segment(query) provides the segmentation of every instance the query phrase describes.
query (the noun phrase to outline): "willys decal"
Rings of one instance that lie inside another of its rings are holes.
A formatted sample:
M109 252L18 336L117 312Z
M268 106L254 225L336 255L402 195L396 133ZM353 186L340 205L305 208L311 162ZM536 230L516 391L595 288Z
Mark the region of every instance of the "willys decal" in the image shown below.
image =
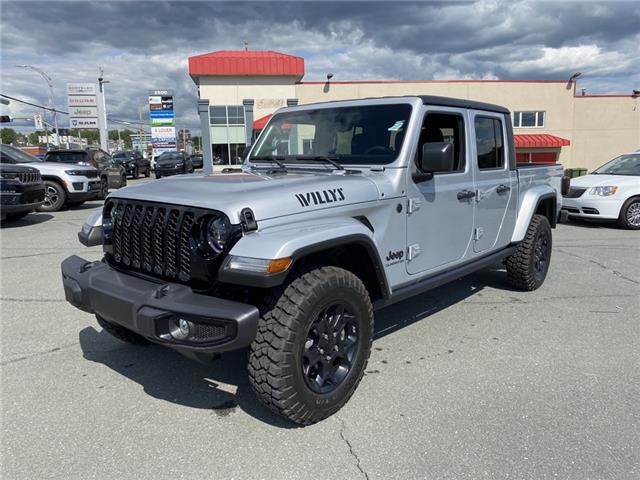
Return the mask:
M334 189L330 189L318 191L315 191L297 194L295 196L302 207L308 207L311 205L318 205L338 202L346 200L343 192L343 188L336 188Z

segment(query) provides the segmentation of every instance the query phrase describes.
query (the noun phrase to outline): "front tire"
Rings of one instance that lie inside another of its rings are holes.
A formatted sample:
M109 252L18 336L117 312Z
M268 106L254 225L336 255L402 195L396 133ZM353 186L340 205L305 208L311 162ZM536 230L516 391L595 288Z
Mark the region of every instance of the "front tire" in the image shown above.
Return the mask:
M623 205L620 212L618 223L622 228L634 230L640 230L640 197L634 197L627 200Z
M61 210L65 204L67 199L67 195L65 189L57 182L50 180L44 180L45 194L45 199L44 204L36 208L39 212L53 212Z
M298 424L309 425L324 419L337 412L349 399L361 380L369 358L373 333L373 310L367 290L361 280L351 272L337 267L322 267L301 274L272 296L266 311L260 320L256 337L251 346L248 368L250 383L259 400L273 411Z
M151 343L150 341L138 334L121 326L109 322L98 315L95 316L98 323L103 329L114 337L126 343L142 346L143 345L147 345Z
M100 191L98 197L100 199L106 199L106 198L108 194L108 181L106 177L101 177L100 184Z
M137 179L139 176L139 171L138 167L134 167L133 173L132 175L132 179Z
M515 253L506 259L507 281L515 288L525 291L534 291L543 284L547 274L550 262L552 246L551 228L548 220L545 216L536 214L532 219L523 241L519 243Z
M151 173L151 171L150 167L146 167L148 168L146 169L144 174L145 178L149 178Z

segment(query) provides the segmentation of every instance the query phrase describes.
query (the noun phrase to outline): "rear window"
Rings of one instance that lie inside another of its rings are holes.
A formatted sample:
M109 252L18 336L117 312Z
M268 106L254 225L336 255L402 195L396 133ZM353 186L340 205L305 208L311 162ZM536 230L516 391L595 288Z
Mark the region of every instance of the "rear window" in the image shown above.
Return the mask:
M86 152L48 152L45 158L45 162L53 162L68 163L73 164L83 162L88 162L88 156Z

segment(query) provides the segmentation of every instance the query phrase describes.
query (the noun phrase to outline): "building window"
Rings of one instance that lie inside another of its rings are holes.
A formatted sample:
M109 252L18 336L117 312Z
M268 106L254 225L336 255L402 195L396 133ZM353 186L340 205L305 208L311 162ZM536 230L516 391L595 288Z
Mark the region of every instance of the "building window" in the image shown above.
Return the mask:
M245 122L244 115L244 106L212 106L210 109L210 124L213 126L244 126Z
M513 119L513 123L515 128L540 128L544 127L545 117L545 111L521 111L519 112L514 112Z

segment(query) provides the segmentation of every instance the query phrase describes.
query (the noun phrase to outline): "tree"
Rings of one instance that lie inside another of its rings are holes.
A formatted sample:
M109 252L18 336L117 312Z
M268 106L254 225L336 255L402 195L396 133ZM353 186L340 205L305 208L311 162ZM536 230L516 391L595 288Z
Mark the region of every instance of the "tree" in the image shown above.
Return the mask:
M14 129L10 128L3 128L0 130L1 142L4 144L10 144L14 143L17 139L17 133Z

